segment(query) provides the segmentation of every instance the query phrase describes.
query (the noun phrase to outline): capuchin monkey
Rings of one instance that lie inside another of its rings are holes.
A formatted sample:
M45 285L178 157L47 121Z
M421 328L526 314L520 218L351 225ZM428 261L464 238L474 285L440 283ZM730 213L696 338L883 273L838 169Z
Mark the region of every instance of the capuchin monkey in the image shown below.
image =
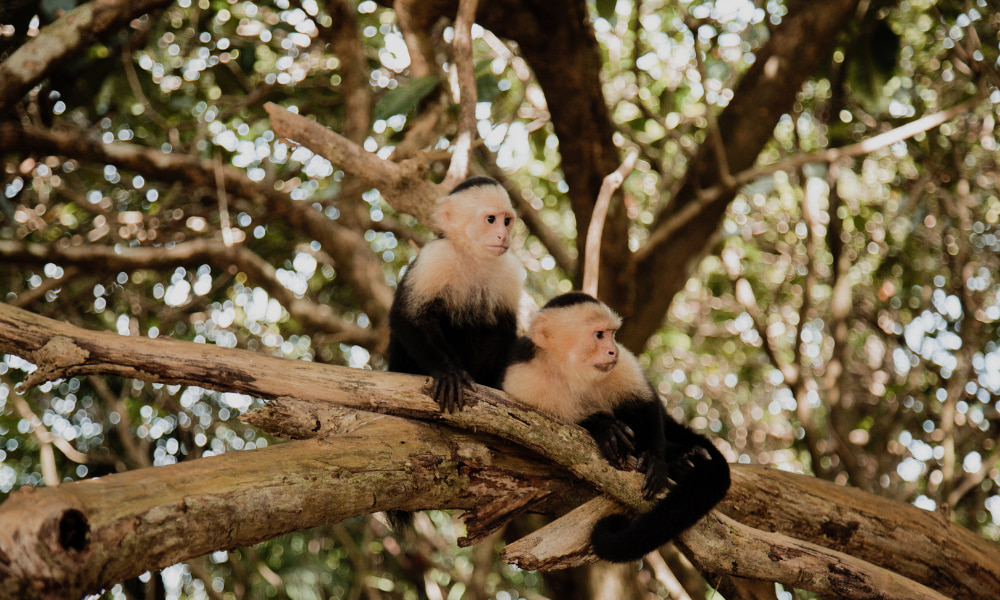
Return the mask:
M464 390L476 383L495 388L499 386L508 355L517 338L517 317L521 291L521 266L508 251L515 214L506 190L491 177L471 177L460 184L441 200L434 214L434 220L443 237L425 245L416 259L408 268L399 283L389 315L390 337L388 352L388 370L398 372L427 375L434 379L432 394L443 411L453 412L465 406Z
M505 189L495 179L480 176L466 179L440 201L433 217L442 237L427 244L407 269L398 285L389 314L390 338L388 350L388 370L432 376L434 382L432 395L443 411L453 412L465 406L464 390L475 383L497 388L511 350L517 339L517 317L521 291L521 266L508 251L515 214ZM412 524L413 512L389 511L385 514L394 530L400 531Z
M513 351L501 388L517 399L563 421L579 424L589 431L610 463L620 470L637 461L638 470L644 474L643 495L649 501L665 489L669 493L648 512L631 519L622 514L605 517L595 525L590 541L598 558L614 562L633 562L661 546L705 516L726 494L730 485L730 470L725 458L708 439L670 417L632 352L618 346L614 337L622 320L610 308L585 293L573 292L554 297L542 308L532 323L529 338L521 338Z

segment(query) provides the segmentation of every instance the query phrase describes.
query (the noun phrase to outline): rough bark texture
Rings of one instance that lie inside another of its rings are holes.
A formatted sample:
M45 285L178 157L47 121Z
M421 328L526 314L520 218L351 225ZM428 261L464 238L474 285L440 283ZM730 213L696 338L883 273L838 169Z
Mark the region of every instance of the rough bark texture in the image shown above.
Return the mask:
M395 209L413 215L430 228L432 224L431 215L434 208L434 201L446 194L447 190L426 180L426 167L418 158L396 163L384 161L346 138L302 116L294 114L277 105L269 103L266 107L276 133L295 142L328 159L335 165L359 179L367 185L377 188Z
M373 444L354 458L368 465L390 465L365 483L360 497L349 496L352 515L388 508L414 509L430 506L466 506L464 484L443 486L459 497L417 495L407 482L426 482L433 493L441 476L452 483L471 473L449 463L473 461L486 466L478 476L486 501L475 515L491 523L472 525L477 540L503 519L503 509L518 512L538 507L527 503L549 499L551 488L529 476L520 484L513 472L545 472L545 467L497 469L492 446L456 446L456 435L433 434L445 445L441 452L411 445L411 433L395 437L382 430L370 436L352 428L368 419L352 411L357 409L439 422L510 440L552 461L626 505L641 510L648 506L639 496L640 475L610 469L584 429L561 425L519 406L489 388L477 388L473 405L459 413L444 415L424 392L426 378L321 365L184 342L128 337L102 332L90 332L0 304L0 351L16 354L40 366L24 383L28 387L71 374L104 373L246 393L273 400L254 423L291 438L322 435L371 437L365 443L351 437L351 445ZM732 491L716 510L681 536L679 542L690 559L705 571L781 582L791 586L849 598L870 598L875 591L887 598L992 597L1000 593L1000 549L934 514L854 490L766 469L734 466ZM119 525L95 526L90 511L115 513L116 494L92 495L113 501L98 507L62 500L30 522L28 513L68 490L89 490L96 482L83 482L19 493L0 508L0 533L33 523L31 531L0 538L0 589L27 590L31 581L43 582L41 590L79 584L67 565L79 565L85 552L95 541L113 535ZM215 477L196 461L172 467L186 483L177 499L168 498L145 519L154 522L164 514L196 522L220 548L238 544L227 519L195 518L190 508L206 489L217 491ZM173 529L139 550L124 549L140 571L183 558L170 549L188 544L181 529ZM255 473L264 472L259 452L251 458L236 453L222 458L236 461L245 476L240 509L280 515L295 513L281 502L273 506L254 496ZM120 497L139 504L161 502L141 473L158 473L158 469L104 478L102 486L125 480ZM315 473L341 461L337 450L317 462L307 457L304 465L282 463L290 472ZM530 499L510 502L501 496L525 489ZM204 554L206 545L192 546L187 557ZM301 493L313 498L308 474ZM276 518L283 532L296 525ZM351 469L342 466L334 469L345 478ZM322 513L326 521L348 515ZM327 508L314 502L294 506ZM552 540L541 539L541 547L551 547ZM577 491L576 501L586 497L587 491ZM406 476L396 478L401 463ZM118 545L129 538L119 533Z
M991 598L1000 591L1000 562L988 567L983 561L992 556L1000 557L996 544L967 532L937 513L821 480L758 466L747 466L733 471L734 485L729 495L719 506L719 511L744 524L764 530L775 531L830 548L890 569L927 586L959 598ZM793 503L774 503L773 498L795 498Z
M22 488L0 507L0 596L7 598L76 598L122 580L217 550L250 545L293 531L390 508L410 510L439 507L470 509L490 501L519 498L574 497L566 482L539 463L523 460L524 452L512 447L491 445L464 433L368 413L331 437L285 443L264 449L236 452L165 467L138 470L49 488ZM430 461L433 468L420 468L417 456Z

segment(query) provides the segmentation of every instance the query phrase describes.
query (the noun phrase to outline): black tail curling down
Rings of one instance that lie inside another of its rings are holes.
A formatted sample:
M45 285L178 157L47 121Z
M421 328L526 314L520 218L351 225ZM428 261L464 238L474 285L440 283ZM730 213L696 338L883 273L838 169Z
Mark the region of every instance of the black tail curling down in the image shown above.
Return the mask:
M697 466L648 512L640 514L633 519L623 515L611 515L597 522L590 537L595 554L601 559L618 563L636 561L665 544L705 516L726 494L730 486L730 472L729 465L722 454L706 439L704 446L710 460Z
M385 511L385 513L387 522L392 530L398 533L401 533L412 526L414 521L414 512L397 510Z

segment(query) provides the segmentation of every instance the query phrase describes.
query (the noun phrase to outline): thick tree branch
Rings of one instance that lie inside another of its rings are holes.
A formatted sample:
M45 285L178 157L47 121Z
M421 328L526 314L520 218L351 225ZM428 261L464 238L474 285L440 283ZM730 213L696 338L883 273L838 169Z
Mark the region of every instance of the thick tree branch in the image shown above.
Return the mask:
M833 483L788 472L756 466L733 469L733 486L730 493L719 506L719 511L748 526L775 531L822 546L829 547L892 570L954 598L988 598L1000 595L1000 551L996 544L971 533L937 513ZM772 499L779 497L795 498L797 502L777 504Z
M574 497L568 482L513 447L494 448L467 434L451 430L445 435L435 427L369 413L340 428L336 435L189 461L175 465L139 470L47 488L21 488L0 509L0 597L74 599L122 580L218 550L250 545L290 532L386 509L418 510L431 507L470 508L523 493L543 497ZM413 468L415 457L434 460L434 469ZM507 482L504 490L496 485L497 481Z
M638 474L619 471L609 465L583 428L561 429L553 419L521 407L493 389L480 387L472 395L480 409L444 414L424 390L428 378L402 374L377 372L277 358L246 351L160 338L125 337L109 332L91 332L0 303L0 351L16 353L39 366L22 384L29 389L44 382L74 375L104 373L162 383L205 386L272 400L289 396L315 402L331 402L354 409L451 424L464 429L479 431L512 440L561 464L573 474L588 480L631 506L646 508L650 505L641 499Z
M313 152L331 161L334 165L368 185L378 189L389 203L398 211L409 213L429 227L433 224L431 217L435 201L447 193L445 188L426 181L426 165L418 158L396 163L383 160L342 136L307 118L290 112L276 104L268 103L265 107L270 117L272 126L277 134L304 146Z
M797 2L790 4L789 11L772 31L770 40L756 53L756 59L735 90L733 99L718 117L718 126L730 172L735 173L750 168L766 143L772 139L774 127L781 115L790 109L802 84L828 55L844 25L855 13L858 0L832 0L824 3ZM706 242L715 233L736 190L730 189L710 201L699 198L700 191L714 186L720 177L713 140L710 136L692 162L692 166L678 192L664 211L658 217L652 228L671 227L672 234L647 250L637 262L634 303L621 333L621 339L628 347L641 347L650 334L659 327L675 293L683 287L688 277L691 261L705 251ZM667 225L676 215L694 212L683 226Z
M916 600L948 600L946 596L896 573L840 552L778 534L752 529L713 511L694 528L690 529L680 536L679 543L700 569L711 572L725 572L738 577L775 581L794 588L817 591L825 595L866 600L874 597ZM699 553L692 552L693 548L699 548Z
M342 368L264 356L246 351L169 340L126 337L106 332L91 332L0 304L0 351L14 353L40 366L24 381L27 388L58 377L89 373L110 373L157 382L196 385L272 399L287 407L302 402L405 416L503 437L542 455L622 502L641 511L649 506L639 496L640 475L611 469L584 429L559 425L546 417L522 408L494 390L479 387L473 395L477 403L458 413L440 413L435 402L425 394L425 377ZM759 527L800 538L803 542L858 554L862 558L953 597L989 597L1000 592L1000 550L958 526L938 519L931 513L849 489L779 472L738 466L733 469L733 487L719 509L748 526L740 533L755 541L751 547L775 547L752 528ZM768 576L780 581L794 581L800 567L795 554L770 553ZM716 517L702 520L681 539L712 539L714 544L727 544L714 527L721 521ZM697 543L687 546L692 559L704 565L719 565L710 544ZM810 590L827 591L825 580L813 580ZM941 548L948 548L950 562L940 562ZM743 570L731 566L725 572L749 577Z

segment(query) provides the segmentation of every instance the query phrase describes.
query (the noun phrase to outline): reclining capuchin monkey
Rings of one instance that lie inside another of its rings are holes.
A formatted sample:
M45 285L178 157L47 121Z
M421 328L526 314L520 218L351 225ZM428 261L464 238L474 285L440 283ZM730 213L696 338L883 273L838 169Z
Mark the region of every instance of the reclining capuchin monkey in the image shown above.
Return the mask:
M638 470L644 473L643 496L650 501L666 488L669 493L648 512L631 519L622 514L605 517L596 523L590 539L597 557L614 562L632 562L663 545L707 514L726 494L730 485L729 463L710 441L670 417L634 355L617 344L614 338L622 319L605 305L585 293L573 292L554 297L539 312L531 326L530 337L519 340L502 381L502 388L517 399L563 421L579 424L589 431L610 463L617 468L624 468L632 457L638 460Z
M399 282L389 316L390 338L388 350L388 370L430 376L434 379L432 395L444 411L460 410L465 405L464 390L475 383L498 388L509 353L517 338L517 317L521 291L521 265L508 251L515 215L508 194L498 182L488 177L479 176L466 179L439 202L433 218L443 237L426 244Z

